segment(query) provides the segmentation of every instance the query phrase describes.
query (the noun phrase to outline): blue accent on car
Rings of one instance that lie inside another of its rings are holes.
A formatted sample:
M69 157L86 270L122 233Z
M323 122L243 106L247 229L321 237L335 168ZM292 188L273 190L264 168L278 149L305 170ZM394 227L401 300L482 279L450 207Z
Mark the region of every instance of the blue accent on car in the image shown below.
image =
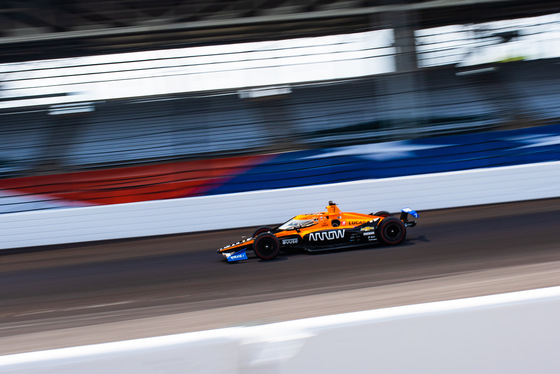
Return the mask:
M247 260L248 258L247 254L246 253L246 249L241 249L243 250L238 251L227 257L228 262L233 262L243 260Z
M419 217L419 214L414 210L408 207L402 209L402 212L410 214L414 217L417 218Z

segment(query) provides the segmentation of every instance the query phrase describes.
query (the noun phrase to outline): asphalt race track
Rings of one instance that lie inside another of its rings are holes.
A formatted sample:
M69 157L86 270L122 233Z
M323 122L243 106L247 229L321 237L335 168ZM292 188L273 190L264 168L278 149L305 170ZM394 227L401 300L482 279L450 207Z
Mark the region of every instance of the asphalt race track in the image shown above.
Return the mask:
M402 245L317 254L296 253L283 255L272 261L264 262L255 258L242 263L228 264L215 250L253 232L247 229L84 244L29 251L17 250L0 252L0 354L10 353L233 326L258 324L306 317L560 285L560 198L535 201L421 212L417 227L410 229L407 241Z

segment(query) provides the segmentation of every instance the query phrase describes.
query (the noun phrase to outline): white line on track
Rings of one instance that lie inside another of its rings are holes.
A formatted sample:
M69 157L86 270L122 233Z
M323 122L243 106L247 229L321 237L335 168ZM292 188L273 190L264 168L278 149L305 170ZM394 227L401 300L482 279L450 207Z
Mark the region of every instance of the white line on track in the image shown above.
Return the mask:
M139 300L128 300L130 301L125 301L110 303L82 306L66 308L56 309L43 310L30 312L22 313L14 315L15 316L26 316L40 314L58 312L75 311L77 310L92 309L105 307L112 306L128 304L139 302Z

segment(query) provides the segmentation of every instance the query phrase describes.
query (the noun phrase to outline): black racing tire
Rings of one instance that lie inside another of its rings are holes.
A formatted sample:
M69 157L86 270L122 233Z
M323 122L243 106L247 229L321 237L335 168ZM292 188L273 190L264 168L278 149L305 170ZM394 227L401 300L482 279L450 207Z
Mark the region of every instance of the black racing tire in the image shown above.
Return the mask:
M263 226L258 228L253 232L252 237L254 238L258 236L258 235L262 233L271 231L272 230L271 228L266 226Z
M253 249L256 256L263 260L270 260L274 258L279 254L280 250L280 242L276 236L268 232L264 232L257 236L253 243Z
M402 221L394 217L387 217L381 221L378 227L378 237L383 244L390 245L394 245L399 244L405 240L406 236L406 227Z
M389 212L385 211L379 211L373 214L370 215L376 216L387 217L392 216Z

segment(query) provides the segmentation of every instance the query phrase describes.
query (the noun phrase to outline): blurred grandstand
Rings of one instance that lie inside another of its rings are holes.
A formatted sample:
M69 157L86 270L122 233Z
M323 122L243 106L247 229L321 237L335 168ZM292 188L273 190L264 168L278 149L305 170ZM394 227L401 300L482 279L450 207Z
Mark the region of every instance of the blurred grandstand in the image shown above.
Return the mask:
M560 5L554 1L461 0L449 1L330 0L212 1L114 1L88 0L75 2L6 0L0 6L0 139L0 188L7 193L0 197L0 205L13 205L15 195L35 202L38 196L11 180L36 175L58 175L71 172L264 154L525 127L558 123L560 116ZM77 192L69 181L65 187L57 186L56 192ZM42 200L49 201L52 191L45 189ZM230 178L240 169L226 169ZM59 206L38 204L33 209Z

